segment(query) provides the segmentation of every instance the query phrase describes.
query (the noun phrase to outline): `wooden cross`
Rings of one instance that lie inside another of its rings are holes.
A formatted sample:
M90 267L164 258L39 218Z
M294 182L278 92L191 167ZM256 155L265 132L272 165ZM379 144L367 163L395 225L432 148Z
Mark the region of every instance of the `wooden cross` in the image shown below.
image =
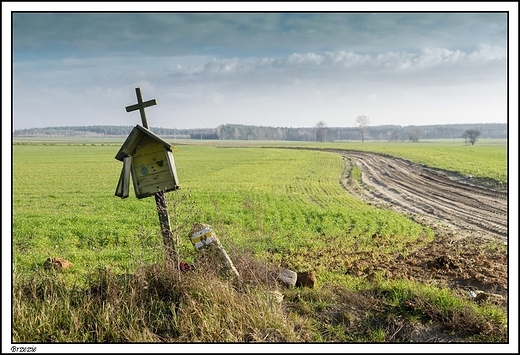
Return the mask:
M138 101L138 103L130 106L127 106L126 109L127 112L131 112L139 109L144 129L145 128L149 128L145 112L145 108L148 107L152 106L157 104L156 100L154 99L143 102L141 93L140 88L135 88L136 93Z

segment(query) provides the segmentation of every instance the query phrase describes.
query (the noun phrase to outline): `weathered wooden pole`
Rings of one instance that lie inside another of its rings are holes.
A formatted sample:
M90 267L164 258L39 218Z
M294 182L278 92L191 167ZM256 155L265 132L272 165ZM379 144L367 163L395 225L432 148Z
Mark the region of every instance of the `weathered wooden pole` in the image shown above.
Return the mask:
M163 243L165 248L168 261L173 262L176 266L178 263L177 256L173 240L173 234L171 227L167 206L166 199L164 192L161 191L154 194L155 198L157 211L158 213L162 236L163 236ZM155 99L154 99L143 102L140 88L135 88L138 103L125 108L128 113L139 109L142 122L144 128L149 129L149 128L145 112L145 108L158 104Z

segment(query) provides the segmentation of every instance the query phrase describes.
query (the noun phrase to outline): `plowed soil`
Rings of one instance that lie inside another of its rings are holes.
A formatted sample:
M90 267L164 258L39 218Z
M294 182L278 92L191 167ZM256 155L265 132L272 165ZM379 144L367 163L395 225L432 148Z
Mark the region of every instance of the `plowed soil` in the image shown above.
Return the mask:
M351 194L373 205L403 213L420 224L431 227L436 233L435 240L424 247L406 256L399 255L395 259L374 265L373 260L369 259L356 263L357 272L369 275L373 270L384 271L387 276L441 284L459 291L467 297L472 297L477 301L486 300L507 307L508 284L508 250L507 246L508 226L508 195L506 189L498 184L479 182L473 177L458 176L452 173L430 168L401 159L381 154L353 151L335 151L343 156L345 167L342 185ZM355 164L362 170L362 183L353 179L350 173Z

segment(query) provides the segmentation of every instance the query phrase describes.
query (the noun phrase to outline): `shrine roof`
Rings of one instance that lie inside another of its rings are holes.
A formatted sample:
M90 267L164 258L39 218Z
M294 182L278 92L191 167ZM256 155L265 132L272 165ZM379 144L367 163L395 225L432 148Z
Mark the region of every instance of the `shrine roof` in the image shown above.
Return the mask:
M161 138L146 128L139 125L136 125L131 132L114 158L122 162L126 156L132 155L139 146L144 138L148 137L156 141L161 144L167 149L170 150L171 144Z

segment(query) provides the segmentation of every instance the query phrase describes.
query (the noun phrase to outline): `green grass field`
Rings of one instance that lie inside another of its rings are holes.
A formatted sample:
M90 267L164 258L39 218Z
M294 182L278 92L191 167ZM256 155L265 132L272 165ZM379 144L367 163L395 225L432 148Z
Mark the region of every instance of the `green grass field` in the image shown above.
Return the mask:
M384 238L399 240L391 248L403 248L420 240L431 238L431 232L400 215L371 207L349 196L339 185L342 164L340 155L323 152L253 148L221 148L209 146L178 146L175 157L182 190L167 194L172 222L188 259L193 253L187 236L192 224L200 222L212 225L224 243L231 243L245 250L252 250L294 268L310 268L321 259L317 255L330 255L330 261L324 265L328 269L342 266L341 257L354 248L370 248L371 235L378 234ZM126 200L113 196L122 164L114 159L117 146L14 145L13 201L13 236L15 265L20 271L33 270L47 257L60 255L74 263L76 272L84 272L94 265L110 265L122 270L132 267L130 260L154 260L161 249L158 227L158 219L153 198L137 199L132 195Z
M198 257L187 236L194 223L206 223L212 226L223 245L233 255L250 254L259 262L300 271L315 270L321 284L340 285L354 290L366 287L365 283L345 274L345 269L356 260L354 255L365 252L374 252L381 256L399 253L403 254L434 239L433 232L402 215L368 205L352 197L341 188L339 181L343 167L341 155L313 150L278 149L271 143L243 144L220 142L215 144L175 145L174 154L182 190L166 194L172 227L177 238L181 259L191 262ZM63 257L74 265L62 274L65 284L83 285L95 270L107 268L116 273L133 273L141 266L162 262L163 249L154 197L139 200L131 193L128 199L120 199L114 195L122 164L114 158L120 146L117 142L107 143L50 142L34 144L22 143L13 145L13 205L12 228L13 264L16 276L25 279L42 272L43 262L49 257ZM420 144L365 143L301 144L306 147L319 147L372 150L398 156L427 165L507 182L507 149L505 143L468 146L450 142L444 143L429 142ZM18 329L19 333L38 337L39 332ZM367 337L365 341L377 341L377 332ZM334 339L349 339L346 335L336 334ZM73 341L84 335L71 336ZM330 338L323 337L314 339L324 341ZM313 308L320 302L312 301ZM303 339L294 334L296 341Z

